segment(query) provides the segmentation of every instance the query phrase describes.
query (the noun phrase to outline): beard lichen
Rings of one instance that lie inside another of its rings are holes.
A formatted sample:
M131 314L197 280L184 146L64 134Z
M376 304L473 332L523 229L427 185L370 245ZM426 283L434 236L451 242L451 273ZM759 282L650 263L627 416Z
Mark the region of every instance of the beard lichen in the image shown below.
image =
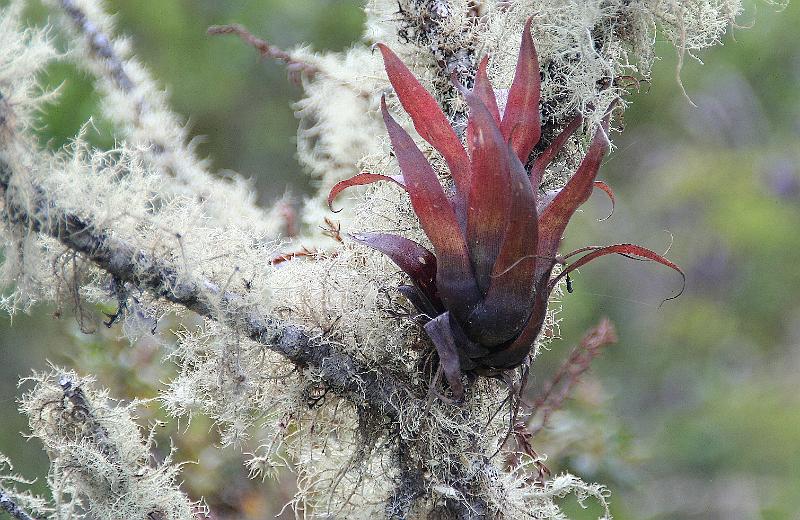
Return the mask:
M22 398L20 408L29 418L31 436L41 441L50 460L47 483L53 494L48 506L38 505L35 509L53 518L94 518L112 520L123 518L191 519L205 510L201 504L191 502L178 487L177 481L180 465L173 464L171 453L160 463L154 462L152 453L153 431L143 434L136 422L134 411L141 403L120 404L114 402L88 378L81 378L70 371L54 370L49 373L37 374L21 382L34 385Z

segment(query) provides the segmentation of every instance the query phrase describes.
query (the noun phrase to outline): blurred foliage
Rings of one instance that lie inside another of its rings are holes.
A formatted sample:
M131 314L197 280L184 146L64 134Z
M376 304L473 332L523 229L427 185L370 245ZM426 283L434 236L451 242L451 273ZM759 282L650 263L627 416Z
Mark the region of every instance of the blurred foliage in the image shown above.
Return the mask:
M633 241L668 253L687 273L687 291L678 299L659 305L681 282L662 268L613 257L584 268L574 278L575 293L564 295L560 339L536 363L531 392L535 392L585 330L606 314L616 323L621 341L606 350L551 429L533 442L537 450L551 455L547 464L553 472L566 469L610 485L616 519L792 519L800 508L800 398L795 390L800 361L800 267L800 148L800 6L796 2L780 13L760 2L739 20L751 29L735 29L722 46L703 54L704 66L688 58L680 76L697 108L692 108L677 86L674 51L665 44L651 84L643 84L625 115L625 132L615 137L617 148L600 173L616 190L618 202L613 218L600 223L608 202L596 196L568 230L567 246ZM284 48L306 41L319 50L342 50L359 36L362 20L361 3L349 0L252 0L236 2L115 0L107 3L142 60L169 91L177 111L185 115L215 167L232 169L253 178L264 202L291 190L300 195L311 186L294 159L295 122L290 104L301 94L278 64L260 62L254 51L232 38L208 38L206 26L237 21ZM25 425L12 411L17 377L52 360L95 372L118 397L152 396L172 367L159 361L165 347L146 339L132 346L117 340L115 329L84 337L67 317L55 322L49 309L37 308L32 316L20 316L0 329L3 355L1 451L12 454L23 474L41 474L44 458L35 445L21 443L17 434ZM190 425L170 423L165 430L178 444L182 458L201 462L185 470L186 486L194 496L205 495L220 518L239 509L246 519L276 514L291 495L291 476L279 484L247 481L239 452L207 447L212 425L197 417ZM44 79L48 85L62 85L62 97L43 119L42 134L53 147L62 145L97 108L90 80L67 65L58 65ZM98 120L94 143L111 146L108 129ZM597 512L573 506L575 518L596 518ZM142 421L164 419L148 409ZM31 18L42 20L42 10L32 10Z
M702 54L704 65L688 60L680 75L695 108L677 90L674 52L664 46L650 85L643 84L625 115L625 132L615 138L616 149L600 173L614 187L619 203L610 221L597 222L608 206L601 196L586 206L580 225L570 226L568 243L576 247L589 243L638 242L663 252L672 242L668 256L687 271L687 291L678 299L658 304L680 287L680 280L654 267L620 258L610 258L582 269L574 278L575 293L565 295L561 335L565 343L574 341L603 314L616 323L621 339L599 359L589 382L602 388L601 422L616 423L617 443L606 443L605 461L623 461L623 469L600 465L595 478L573 462L581 454L553 462L610 484L616 519L729 519L796 519L800 495L800 399L795 390L800 358L800 271L797 266L800 220L800 85L800 6L795 3L779 14L761 2L739 20L750 29L735 29L722 46ZM562 346L555 342L536 369L542 380L563 354ZM578 393L570 413L584 418L598 413L596 406Z

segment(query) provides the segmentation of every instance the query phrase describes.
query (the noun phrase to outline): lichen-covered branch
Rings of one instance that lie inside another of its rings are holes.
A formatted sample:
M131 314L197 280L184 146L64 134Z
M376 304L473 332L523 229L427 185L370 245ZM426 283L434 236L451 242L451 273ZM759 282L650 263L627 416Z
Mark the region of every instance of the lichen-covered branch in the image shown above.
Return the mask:
M341 393L358 393L372 407L390 419L397 417L396 403L404 392L399 384L366 369L328 343L313 340L299 327L286 324L247 306L238 294L222 290L215 284L206 280L186 281L177 268L142 250L137 250L107 231L95 229L92 223L75 215L65 213L59 214L57 201L40 192L35 202L36 214L32 214L14 199L14 189L10 184L12 172L8 165L0 161L0 190L5 200L5 215L12 223L49 235L121 281L126 282L203 316L236 326L250 338L283 355L297 365L314 367L326 383Z
M115 38L111 19L96 2L83 0L47 0L63 12L76 41L77 52L70 53L78 66L88 70L97 80L98 88L105 94L102 103L104 115L118 127L120 136L128 140L130 145L139 146L142 154L165 177L160 191L162 196L176 195L192 197L205 205L207 215L223 225L233 222L249 221L257 228L273 232L268 214L256 205L249 185L241 180L222 179L209 171L208 162L198 157L187 129L179 117L170 110L166 94L143 67L129 56L127 44Z
M125 69L124 61L119 57L114 49L110 37L93 21L86 14L73 0L59 0L60 5L75 25L78 31L84 35L91 50L99 59L104 61L109 76L120 90L127 93L135 91L136 85ZM145 103L142 98L139 103Z
M133 417L137 402L126 404L115 402L89 378L81 378L69 371L54 370L48 374L35 374L24 381L34 385L23 396L20 409L28 416L32 436L41 441L50 460L47 482L53 493L44 506L45 518L56 520L71 518L96 518L100 520L116 520L120 518L144 518L152 520L189 520L205 515L205 506L192 502L179 487L177 480L180 464L173 464L171 453L158 463L151 454L154 442L151 430L145 436Z
M11 496L4 490L0 488L0 508L17 520L37 520L29 514L13 500Z

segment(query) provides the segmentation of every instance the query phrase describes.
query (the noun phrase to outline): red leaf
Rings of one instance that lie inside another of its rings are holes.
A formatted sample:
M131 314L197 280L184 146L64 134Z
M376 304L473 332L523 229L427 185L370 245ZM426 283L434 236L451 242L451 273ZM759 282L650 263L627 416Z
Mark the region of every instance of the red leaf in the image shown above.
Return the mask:
M564 231L570 219L574 213L589 197L593 188L595 179L603 158L609 147L609 141L606 133L610 116L606 116L601 126L596 131L594 137L587 153L576 172L543 211L539 220L539 254L546 257L553 257L556 253Z
M489 55L483 57L479 63L478 69L476 75L473 91L484 104L492 115L499 128L501 123L501 119L494 91L488 77L487 71Z
M529 155L540 138L541 134L541 125L539 108L540 94L540 75L538 59L531 35L531 17L525 23L514 79L510 88L501 126L503 135L506 140L510 140L517 155L524 165L527 161Z
M440 301L435 305L424 295L420 289L413 285L400 285L397 290L410 301L410 302L421 314L417 316L423 319L422 324L429 320L431 316L436 316L444 311Z
M387 256L410 277L412 281L424 294L432 304L437 305L439 301L435 282L437 269L437 261L435 256L423 246L409 239L397 235L381 233L358 233L350 236L356 241L379 251Z
M509 145L508 152L511 164L511 210L498 257L492 272L490 285L484 299L470 316L469 327L473 336L485 344L496 345L509 340L518 334L529 318L532 309L537 242L538 238L537 217L534 193L522 164Z
M655 252L646 248L633 244L616 244L597 249L585 255L569 265L550 282L549 290L551 291L559 280L580 267L599 257L612 254L618 254L630 257L637 257L657 262L670 268L682 275L683 285L680 291L676 295L663 300L667 301L678 297L684 292L686 279L685 274L677 265Z
M336 213L342 210L333 210L332 203L336 197L344 190L352 186L365 185L380 181L392 181L405 189L405 183L402 175L392 176L362 172L348 179L341 181L334 185L328 195L327 202L330 210Z
M427 323L424 327L432 341L437 351L442 369L446 379L456 400L463 399L464 389L461 379L461 367L457 348L450 323L450 316L449 312L445 312Z
M609 185L602 181L594 181L594 187L599 189L606 193L612 204L611 209L608 215L602 219L599 220L602 221L609 219L613 214L615 206L615 196L613 191Z
M538 189L542 181L542 177L546 168L560 151L563 147L567 140L577 129L582 124L583 118L579 115L574 118L569 123L535 161L532 167L530 176L531 182L535 189Z
M500 126L500 116L495 95L487 75L488 56L484 56L481 60L476 75L474 86L472 91L483 103L492 115L498 127ZM472 118L470 118L467 127L467 143L472 142L471 136L474 132Z
M465 316L477 302L480 297L472 271L468 250L452 205L447 198L435 172L407 132L390 116L384 98L381 103L383 116L393 148L402 172L414 211L418 218L422 228L432 243L438 260L437 275L437 285L440 297L448 308L458 313L459 318Z
M498 255L511 208L511 180L508 147L490 112L475 94L466 91L466 99L470 107L470 117L474 131L471 137L470 149L472 150L472 174L467 202L467 241L470 256L479 288L484 292L488 289L492 270Z
M470 172L467 154L451 126L449 121L431 94L421 85L417 79L393 51L383 44L377 44L383 56L385 68L390 81L401 103L410 116L419 135L441 153L448 165L452 177L460 193L465 196L468 191Z
M549 294L548 282L553 263L547 262L545 271L537 283L534 299L534 304L529 320L520 334L511 344L482 359L483 364L496 368L512 368L521 364L530 353L541 330L546 317Z

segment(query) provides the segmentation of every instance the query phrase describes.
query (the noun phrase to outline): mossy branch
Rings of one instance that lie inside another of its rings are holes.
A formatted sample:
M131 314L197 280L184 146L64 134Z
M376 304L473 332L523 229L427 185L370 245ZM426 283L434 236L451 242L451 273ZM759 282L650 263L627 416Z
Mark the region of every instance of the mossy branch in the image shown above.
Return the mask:
M284 356L298 366L314 368L329 387L346 398L351 395L355 403L368 406L372 412L385 420L396 422L400 419L399 402L408 407L411 397L400 382L384 374L368 370L324 340L311 337L299 327L282 322L245 305L242 297L234 292L221 290L216 284L206 280L185 281L178 270L166 262L113 237L110 231L96 229L88 219L57 210L57 202L38 189L32 210L20 204L14 198L15 189L11 181L12 171L8 164L0 160L0 192L5 200L4 217L11 223L50 236L116 278L208 318L227 323L234 323L251 339ZM402 467L397 493L387 502L387 512L391 518L406 518L409 511L405 507L421 494L422 476L412 467ZM483 518L486 510L485 500L478 496L470 496L465 495L458 500L447 500L447 508L454 519ZM67 379L61 383L67 398L80 404L83 395Z
M4 216L12 223L55 238L67 247L118 279L205 317L237 326L248 337L272 350L281 354L298 366L315 368L326 385L343 395L358 394L360 403L364 402L387 419L396 419L398 412L396 405L400 398L408 399L400 383L386 376L368 370L324 340L311 338L301 328L266 315L246 304L242 296L230 291L224 291L217 285L207 280L187 280L176 267L113 236L112 231L97 229L88 219L58 210L58 202L40 189L34 188L36 196L32 207L27 207L16 200L15 189L11 183L12 171L7 163L0 161L0 191L5 199Z
M108 75L119 89L126 93L130 93L136 89L136 85L125 69L123 60L118 56L113 47L111 38L87 16L85 12L79 8L73 0L60 0L59 4L75 25L77 30L84 35L87 43L94 54L104 61Z
M2 489L0 489L0 509L8 513L12 517L17 520L37 520L29 514L12 499L11 496Z

